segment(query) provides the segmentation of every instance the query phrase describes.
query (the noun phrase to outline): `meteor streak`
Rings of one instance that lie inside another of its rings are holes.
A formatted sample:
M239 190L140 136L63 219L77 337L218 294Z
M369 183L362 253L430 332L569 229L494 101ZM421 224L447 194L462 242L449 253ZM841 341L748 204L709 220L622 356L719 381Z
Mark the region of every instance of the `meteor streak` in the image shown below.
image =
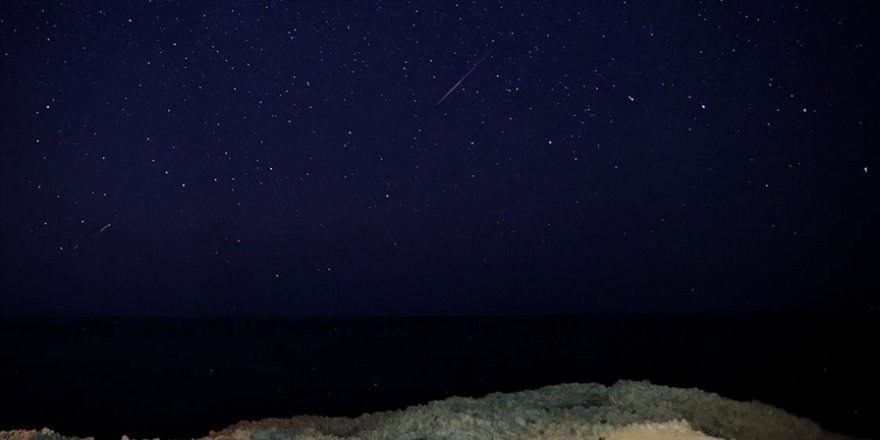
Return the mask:
M465 73L463 77L456 82L448 91L434 106L439 106L461 83L482 63L489 54L489 52L487 52L470 70Z

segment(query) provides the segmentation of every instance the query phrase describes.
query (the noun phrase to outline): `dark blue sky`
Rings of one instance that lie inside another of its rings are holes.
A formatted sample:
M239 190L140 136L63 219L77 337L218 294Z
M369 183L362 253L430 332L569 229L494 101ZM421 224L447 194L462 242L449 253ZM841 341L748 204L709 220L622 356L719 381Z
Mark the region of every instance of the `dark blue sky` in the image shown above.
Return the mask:
M837 310L870 311L875 305L878 233L878 43L874 2L750 1L405 2L137 1L3 2L0 18L0 253L0 313L10 315L408 315Z

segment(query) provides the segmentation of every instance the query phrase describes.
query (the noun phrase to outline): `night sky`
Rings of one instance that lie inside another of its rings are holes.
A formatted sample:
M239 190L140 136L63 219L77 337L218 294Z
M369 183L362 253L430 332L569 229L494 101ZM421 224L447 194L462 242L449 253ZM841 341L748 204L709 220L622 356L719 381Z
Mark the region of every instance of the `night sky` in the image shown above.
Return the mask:
M873 311L878 284L878 80L877 6L871 1L666 1L476 2L82 1L9 1L0 8L0 315L178 316L479 315L630 312L673 313L815 311Z

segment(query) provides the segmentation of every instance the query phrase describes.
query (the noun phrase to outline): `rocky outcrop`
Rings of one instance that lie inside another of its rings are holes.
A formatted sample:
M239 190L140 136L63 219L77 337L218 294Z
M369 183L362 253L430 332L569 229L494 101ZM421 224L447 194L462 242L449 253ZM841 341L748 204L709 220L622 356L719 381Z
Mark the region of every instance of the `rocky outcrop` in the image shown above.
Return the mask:
M844 440L849 438L823 431L817 424L761 402L739 402L696 389L683 389L654 385L647 382L621 381L609 387L598 384L568 384L549 386L539 389L505 394L493 393L481 398L454 397L401 410L365 414L356 418L313 416L299 416L283 419L274 418L241 422L221 430L211 432L202 440L343 440L451 440L455 439L554 440L582 439L603 440L708 440L712 439L761 440ZM0 440L66 440L66 438L45 429L41 431L14 431L0 433Z

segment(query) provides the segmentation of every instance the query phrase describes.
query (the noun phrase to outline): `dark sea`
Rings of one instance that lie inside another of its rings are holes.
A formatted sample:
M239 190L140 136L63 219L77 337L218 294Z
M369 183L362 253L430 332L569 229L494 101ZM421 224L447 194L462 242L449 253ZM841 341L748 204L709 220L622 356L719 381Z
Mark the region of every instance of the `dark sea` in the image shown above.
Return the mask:
M0 319L0 430L49 428L66 435L118 439L123 433L134 438L198 437L242 420L310 414L356 416L366 412L396 409L452 396L479 397L492 392L510 392L569 382L596 382L609 385L620 379L645 380L661 385L698 388L738 400L759 400L813 420L827 430L860 437L880 437L878 405L878 324L874 316L580 316L481 318L308 319Z

